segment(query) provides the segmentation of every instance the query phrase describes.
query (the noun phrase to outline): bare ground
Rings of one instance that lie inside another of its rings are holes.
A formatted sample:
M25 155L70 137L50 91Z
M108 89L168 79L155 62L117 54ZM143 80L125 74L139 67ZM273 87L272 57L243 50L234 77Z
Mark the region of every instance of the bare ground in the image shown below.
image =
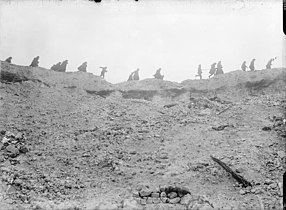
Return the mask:
M230 73L210 80L196 81L187 81L176 83L148 79L142 81L112 85L95 76L91 78L81 73L59 73L44 69L21 67L1 62L0 117L1 139L7 136L7 132L24 134L24 145L28 151L19 153L7 149L3 142L0 152L0 169L1 173L0 190L0 209L116 209L269 209L281 209L282 195L282 177L285 165L285 125L274 117L285 119L285 69ZM184 187L188 188L194 199L199 199L209 205L186 206L168 203L144 204L138 194L140 187L147 186L151 189L156 189L163 185ZM223 168L213 161L210 156L218 158L239 174L252 183L253 187L242 188ZM125 204L127 199L139 202L135 205ZM221 125L227 125L222 131L214 129ZM264 126L271 128L263 131Z

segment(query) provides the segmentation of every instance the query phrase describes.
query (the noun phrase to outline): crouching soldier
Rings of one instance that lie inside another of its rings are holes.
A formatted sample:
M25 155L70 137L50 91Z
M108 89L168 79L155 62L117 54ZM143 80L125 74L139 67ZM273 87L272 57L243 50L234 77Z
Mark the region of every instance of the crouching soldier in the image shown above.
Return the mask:
M246 61L244 61L241 66L241 69L244 71L246 71L247 65L246 66Z
M159 68L153 76L157 79L162 79L163 81L164 75L161 75L160 70L161 72L161 68Z
M266 65L266 69L271 69L272 63L274 60L275 59L271 58Z

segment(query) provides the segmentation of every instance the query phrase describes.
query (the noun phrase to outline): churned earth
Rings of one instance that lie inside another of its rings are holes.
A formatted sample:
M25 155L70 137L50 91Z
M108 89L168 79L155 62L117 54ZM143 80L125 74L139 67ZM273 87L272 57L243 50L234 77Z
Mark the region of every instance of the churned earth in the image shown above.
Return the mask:
M79 209L202 209L281 209L282 201L282 177L285 166L285 112L286 68L249 72L235 71L206 80L187 80L180 83L151 79L113 84L107 82L103 79L90 73L76 72L61 73L41 68L24 67L1 62L0 111L0 209L41 209L45 210L52 209L74 210ZM253 187L244 187L219 165L212 160L210 156L216 157L228 165L231 169L251 183Z

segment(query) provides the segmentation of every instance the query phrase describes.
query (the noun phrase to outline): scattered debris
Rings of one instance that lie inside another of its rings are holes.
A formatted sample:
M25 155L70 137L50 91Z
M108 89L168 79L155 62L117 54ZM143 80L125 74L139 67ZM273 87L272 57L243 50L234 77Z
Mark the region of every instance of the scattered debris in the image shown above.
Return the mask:
M153 189L147 186L146 188L146 186L139 190L139 195L141 199L140 203L143 204L154 204L162 202L163 203L169 203L174 204L179 203L184 196L192 194L191 193L186 187L166 186L161 186L157 189Z
M233 102L223 100L216 96L213 97L208 99L211 101L215 101L222 104L230 104Z
M233 77L219 77L211 80L187 81L180 84L164 81L145 80L120 84L111 84L90 74L76 74L72 72L60 74L40 68L30 71L28 67L3 64L2 71L10 71L27 77L27 81L4 84L0 87L0 101L2 106L0 140L0 193L9 205L9 209L25 208L30 209L69 209L63 205L59 208L45 207L41 208L34 205L36 199L59 203L77 201L81 202L78 210L88 206L80 201L92 199L95 203L90 209L167 209L213 209L228 209L239 207L246 209L259 209L258 201L255 196L260 196L266 209L278 209L276 203L281 197L281 176L285 167L285 154L283 150L283 139L278 137L285 135L285 118L282 114L281 106L286 104L284 91L285 82L280 75L284 75L286 70L260 71L252 73L258 76L254 79L247 76L248 80L260 80L267 77L279 81L273 86L253 90L255 97L249 96L244 86L245 71L242 78L239 72L234 72ZM235 180L234 186L238 196L233 198L232 187L226 188L219 186L225 179L226 172L207 160L209 151L215 151L214 157L221 155L228 156L224 162L238 174L257 181L254 187L244 187ZM137 184L147 181L157 186L164 181L165 186L132 190ZM191 89L190 101L187 90L169 91L173 84ZM182 192L174 187L170 187L171 183L175 186L189 186L192 194ZM41 88L42 84L30 77L43 78L52 88ZM215 114L222 111L235 102L235 106L219 116ZM280 116L266 125L266 116ZM275 132L265 132L261 131L262 127L267 125ZM226 127L233 123L235 130ZM217 91L221 98L213 97ZM193 193L198 193L209 197L197 196ZM25 134L17 137L17 131ZM229 103L220 99L230 100Z
M231 105L225 109L221 111L218 113L216 114L219 115L223 113L235 105L233 104Z
M217 131L220 131L225 129L227 127L235 127L232 125L221 125L217 127L213 127L211 128Z
M2 140L2 143L1 150L5 151L4 152L4 158L14 158L21 154L22 153L27 153L28 151L27 147L25 146L26 140L23 134L21 133L19 133L16 135L9 131L7 131L6 130L5 135Z
M269 126L265 126L261 129L264 131L270 131L272 128Z
M177 105L178 104L168 104L163 106L165 107L163 108L170 108Z

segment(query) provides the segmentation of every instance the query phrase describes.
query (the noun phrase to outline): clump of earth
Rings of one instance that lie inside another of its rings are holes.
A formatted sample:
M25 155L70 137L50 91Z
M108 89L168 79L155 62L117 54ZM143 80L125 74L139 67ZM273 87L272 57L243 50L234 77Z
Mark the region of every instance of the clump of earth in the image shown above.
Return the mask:
M206 80L187 80L180 83L153 79L112 84L97 76L83 72L56 72L42 68L25 67L1 62L0 112L0 204L2 209L44 210L57 209L61 210L148 209L282 209L282 177L285 166L285 112L286 102L285 98L286 68L249 72L235 71ZM222 161L236 173L250 182L251 186L245 187L221 166L212 160L211 155Z

